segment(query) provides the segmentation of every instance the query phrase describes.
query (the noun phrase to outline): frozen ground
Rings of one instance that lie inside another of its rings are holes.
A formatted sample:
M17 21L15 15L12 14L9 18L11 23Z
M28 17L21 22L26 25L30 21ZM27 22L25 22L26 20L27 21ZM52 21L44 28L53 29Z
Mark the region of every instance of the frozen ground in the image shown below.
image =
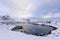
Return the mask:
M0 40L60 40L60 23L54 24L56 23L53 23L48 25L52 25L58 28L58 29L52 32L53 33L47 36L42 37L40 36L29 35L24 33L11 31L10 28L15 27L12 25L8 25L0 24Z

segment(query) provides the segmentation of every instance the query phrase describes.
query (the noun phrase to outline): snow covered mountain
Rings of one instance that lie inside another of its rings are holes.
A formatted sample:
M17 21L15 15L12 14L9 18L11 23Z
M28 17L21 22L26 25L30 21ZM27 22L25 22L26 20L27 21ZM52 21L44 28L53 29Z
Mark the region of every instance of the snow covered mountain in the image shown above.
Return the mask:
M1 15L0 18L0 23L5 24L14 24L15 23L15 19L14 19L8 15Z

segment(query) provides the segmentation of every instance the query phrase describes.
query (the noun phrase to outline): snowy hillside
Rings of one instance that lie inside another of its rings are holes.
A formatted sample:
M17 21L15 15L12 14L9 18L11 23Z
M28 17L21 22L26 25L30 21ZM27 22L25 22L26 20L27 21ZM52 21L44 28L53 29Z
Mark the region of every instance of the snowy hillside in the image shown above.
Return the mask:
M0 24L8 24L6 25L10 24L14 24L15 23L15 19L14 19L8 15L0 15Z
M54 24L53 23L49 25L52 25L58 28L58 29L52 32L53 33L47 36L43 36L45 37L31 35L19 32L12 31L9 29L15 26L16 25L10 25L0 24L0 40L60 40L60 23Z

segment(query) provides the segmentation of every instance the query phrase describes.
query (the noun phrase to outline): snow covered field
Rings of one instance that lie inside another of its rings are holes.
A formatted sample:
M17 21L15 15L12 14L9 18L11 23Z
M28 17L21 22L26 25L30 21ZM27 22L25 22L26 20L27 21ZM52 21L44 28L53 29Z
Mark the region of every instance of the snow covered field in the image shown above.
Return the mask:
M58 28L58 29L51 32L53 33L47 36L43 36L45 37L31 35L19 32L12 31L9 29L15 26L11 25L0 24L0 40L60 40L60 23L55 24L53 23L48 25L52 25Z

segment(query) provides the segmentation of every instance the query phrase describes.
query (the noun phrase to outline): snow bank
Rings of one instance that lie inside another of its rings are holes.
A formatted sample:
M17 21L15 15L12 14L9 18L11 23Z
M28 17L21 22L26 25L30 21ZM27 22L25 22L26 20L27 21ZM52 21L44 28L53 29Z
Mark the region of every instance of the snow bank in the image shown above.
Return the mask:
M58 27L58 28L55 32L54 30L51 35L42 37L40 36L36 36L23 33L19 32L10 31L8 28L9 26L11 29L12 24L11 26L9 25L0 25L0 40L60 40L60 27L59 27L60 25L54 25ZM50 24L53 25L55 24Z

